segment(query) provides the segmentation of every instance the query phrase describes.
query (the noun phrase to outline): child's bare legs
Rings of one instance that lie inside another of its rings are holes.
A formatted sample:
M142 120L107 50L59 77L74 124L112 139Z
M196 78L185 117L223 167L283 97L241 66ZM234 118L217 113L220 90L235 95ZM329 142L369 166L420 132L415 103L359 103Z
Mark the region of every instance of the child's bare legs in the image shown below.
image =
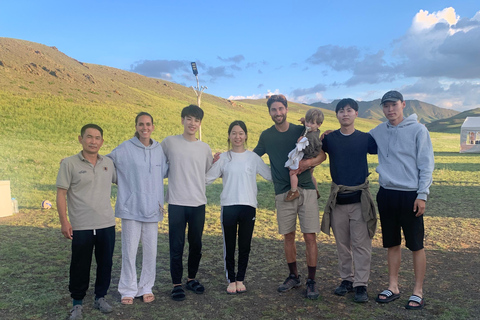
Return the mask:
M314 168L311 168L310 170L312 181L315 187L317 195L317 199L321 198L320 197L320 195L318 189L317 182L313 174L314 172Z
M297 198L299 197L299 193L297 189L298 185L298 178L294 171L290 170L290 177L291 189L288 193L285 199L285 201L292 201Z

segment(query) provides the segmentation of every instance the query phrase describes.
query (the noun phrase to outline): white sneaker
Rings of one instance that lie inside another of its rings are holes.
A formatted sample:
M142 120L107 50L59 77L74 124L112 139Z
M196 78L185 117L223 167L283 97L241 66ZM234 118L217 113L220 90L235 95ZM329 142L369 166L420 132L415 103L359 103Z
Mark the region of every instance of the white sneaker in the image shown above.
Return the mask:
M113 308L109 305L104 297L103 297L101 298L100 298L94 302L94 308L99 310L103 313L109 313L113 311Z
M71 314L69 318L71 320L76 320L83 319L82 313L83 307L82 305L76 305L70 310Z

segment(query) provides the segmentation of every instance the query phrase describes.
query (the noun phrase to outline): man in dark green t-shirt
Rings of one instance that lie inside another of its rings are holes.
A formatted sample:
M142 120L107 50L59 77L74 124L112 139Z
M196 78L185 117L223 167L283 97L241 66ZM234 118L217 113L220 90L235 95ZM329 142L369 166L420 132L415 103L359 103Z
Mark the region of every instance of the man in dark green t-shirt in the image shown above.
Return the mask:
M306 297L310 299L317 299L319 295L315 281L315 276L317 261L317 250L316 235L320 230L319 214L316 189L313 183L308 169L319 164L325 160L326 156L323 151L315 158L302 160L299 165L298 174L300 197L292 201L286 202L285 198L290 188L290 177L289 168L285 167L289 152L294 149L297 141L304 131L304 127L286 122L288 108L287 99L282 95L272 95L267 102L269 113L275 124L268 129L262 132L254 152L261 156L266 153L269 157L276 196L275 200L279 233L284 235L284 248L290 274L283 284L279 286L278 291L283 292L300 286L300 277L297 270L295 236L297 215L299 219L301 230L305 238L308 273Z

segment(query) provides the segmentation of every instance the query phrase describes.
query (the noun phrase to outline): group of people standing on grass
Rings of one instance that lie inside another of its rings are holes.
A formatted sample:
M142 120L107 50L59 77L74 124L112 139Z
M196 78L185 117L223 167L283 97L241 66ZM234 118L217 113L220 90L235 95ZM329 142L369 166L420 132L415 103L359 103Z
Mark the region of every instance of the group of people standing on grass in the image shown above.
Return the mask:
M297 217L305 240L307 265L306 298L317 299L319 294L315 279L317 266L317 232L329 233L332 228L336 241L341 282L333 293L342 296L355 291L354 302L368 302L367 288L370 272L372 241L377 224L374 200L369 190L367 154L378 154L379 189L377 200L382 228L383 246L387 249L389 284L387 289L378 294L375 300L380 303L388 303L400 297L398 278L401 256L401 229L404 234L406 245L413 253L415 285L406 305L406 309L421 309L425 304L423 289L426 261L423 245L424 232L423 215L433 171L433 149L427 129L417 122L416 114L404 118L405 101L398 91L388 91L380 101L387 121L367 133L355 130L355 119L358 115L358 103L352 99L341 99L335 110L341 129L329 132L320 141L318 129L324 120L320 110L308 111L302 125L287 123L288 103L284 95L273 95L267 100L268 111L275 125L263 131L253 152L245 149L248 136L247 127L243 121L233 121L228 128L228 151L213 157L210 147L195 137L203 118L203 110L194 105L186 106L181 112L182 134L167 137L160 143L150 138L154 128L153 116L143 111L135 118L135 136L121 144L105 157L97 154L103 143L103 131L98 125L85 124L78 139L84 148L81 152L62 161L57 179L57 204L63 235L73 241L69 288L73 302L70 319L81 319L82 305L89 283L90 267L94 248L97 265L94 307L105 313L111 312L112 308L105 299L110 282L115 234L115 219L110 203L111 182L119 185L114 215L122 219L122 267L118 286L122 304L133 304L135 298L141 297L146 304L155 300L152 290L155 281L158 226L164 215L163 179L169 177L167 194L170 255L170 270L173 286L170 297L178 302L186 298L185 288L201 295L206 290L196 277L202 253L202 237L205 219L206 185L222 176L223 190L220 196L225 265L228 294L245 293L247 289L244 283L257 207L257 174L274 183L275 203L279 233L284 236L284 248L289 275L277 290L283 292L302 286L297 268L296 233ZM331 189L320 226L318 195L312 169L326 160L326 153L330 155ZM186 234L189 246L186 281L183 285L183 253ZM143 254L141 275L137 281L136 256L140 240ZM259 157L268 154L270 167ZM235 273L235 251L238 240L237 269Z

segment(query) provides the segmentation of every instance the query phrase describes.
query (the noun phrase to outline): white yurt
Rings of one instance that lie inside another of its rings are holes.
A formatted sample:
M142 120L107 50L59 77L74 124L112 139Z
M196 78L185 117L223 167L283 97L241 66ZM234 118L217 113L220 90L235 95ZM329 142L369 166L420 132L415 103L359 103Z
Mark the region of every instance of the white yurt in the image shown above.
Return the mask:
M460 144L460 153L480 153L480 117L467 117L461 127Z

